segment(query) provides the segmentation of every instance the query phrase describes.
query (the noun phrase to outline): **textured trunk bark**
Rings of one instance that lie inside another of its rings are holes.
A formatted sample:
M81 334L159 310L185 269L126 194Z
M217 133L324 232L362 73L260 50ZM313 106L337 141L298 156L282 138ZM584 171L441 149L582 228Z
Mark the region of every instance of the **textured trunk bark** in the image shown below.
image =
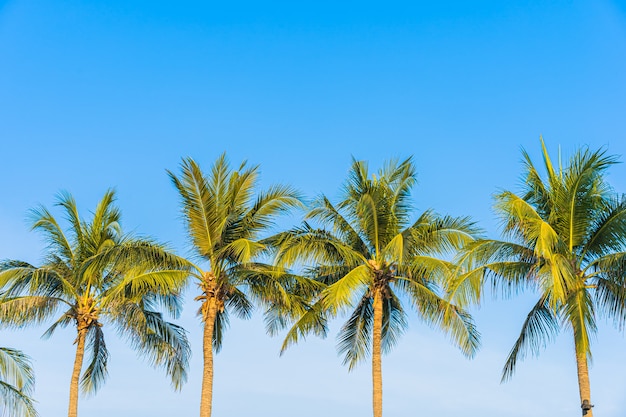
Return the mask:
M590 391L590 384L589 379L587 358L586 353L579 354L577 351L576 356L578 378L580 397L581 403L582 415L586 417L593 417L593 413L591 408Z
M213 376L213 351L212 344L215 322L217 311L216 301L214 298L210 298L205 302L208 303L204 320L203 348L204 362L200 411L200 417L210 417L212 410L212 398Z
M374 306L373 338L372 361L373 402L373 417L382 417L382 374L381 351L381 335L382 329L383 309L381 295L379 291L376 291L374 295Z
M84 356L84 352L85 340L87 329L83 329L78 331L76 352L70 386L68 417L77 417L79 386L79 382Z

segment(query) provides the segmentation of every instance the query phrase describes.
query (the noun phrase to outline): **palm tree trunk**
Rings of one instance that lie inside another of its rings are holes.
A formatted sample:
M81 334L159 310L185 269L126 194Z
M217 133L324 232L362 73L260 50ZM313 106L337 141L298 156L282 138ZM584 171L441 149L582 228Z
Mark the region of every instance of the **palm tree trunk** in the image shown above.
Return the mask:
M374 311L373 334L372 365L373 399L373 417L382 417L382 374L381 351L381 342L383 310L381 295L379 291L375 291L373 305Z
M68 417L77 417L79 386L79 381L84 357L85 337L86 339L87 328L78 330L78 335L76 341L77 345L74 365L71 379L70 388L69 404Z
M216 299L210 298L205 302L208 303L204 320L203 351L204 361L202 387L201 396L200 417L210 417L212 410L212 398L213 376L213 336L217 312Z
M582 412L582 415L586 417L593 417L593 413L591 408L590 391L590 384L589 379L587 357L586 352L580 353L576 352L576 356L577 368L579 388Z

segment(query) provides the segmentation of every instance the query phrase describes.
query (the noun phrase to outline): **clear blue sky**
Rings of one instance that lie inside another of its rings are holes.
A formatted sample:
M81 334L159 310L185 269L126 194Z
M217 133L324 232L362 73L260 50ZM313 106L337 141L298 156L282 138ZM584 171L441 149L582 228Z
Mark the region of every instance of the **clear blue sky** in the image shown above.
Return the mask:
M116 187L126 228L168 242L182 254L187 250L176 197L164 170L176 170L182 156L191 156L206 168L225 150L234 164L245 158L262 166L262 184L291 183L311 197L321 192L335 197L353 156L377 166L387 158L414 155L418 168L417 207L457 215L471 215L493 236L499 236L491 208L494 191L517 188L521 177L520 146L537 158L541 134L552 152L568 156L577 146L606 147L611 154L626 155L626 6L616 1L345 1L193 1L0 1L0 171L2 198L0 205L0 257L38 262L45 247L25 222L27 210L39 203L51 206L59 189L72 192L86 215L108 187ZM570 416L580 412L571 339L565 333L538 358L524 360L512 381L500 386L498 375L532 300L531 294L509 301L488 301L475 315L483 335L483 348L473 361L465 360L443 335L415 322L383 363L386 417L427 414L439 417ZM367 362L349 374L336 354L334 338L310 339L278 358L280 339L266 337L259 315L248 323L234 319L216 363L214 410L216 416L334 416L369 415L371 406L370 369ZM195 353L189 382L180 393L173 393L162 373L151 369L109 331L106 338L111 350L109 381L95 397L81 399L80 414L91 417L196 415L199 406L201 342L191 291L181 323L189 330ZM39 330L0 333L0 345L21 348L33 357L38 380L36 395L42 417L53 417L65 414L74 348L70 329L42 342ZM621 417L626 409L625 338L609 325L601 325L590 379L597 416ZM618 191L626 193L626 166L613 167L609 180Z

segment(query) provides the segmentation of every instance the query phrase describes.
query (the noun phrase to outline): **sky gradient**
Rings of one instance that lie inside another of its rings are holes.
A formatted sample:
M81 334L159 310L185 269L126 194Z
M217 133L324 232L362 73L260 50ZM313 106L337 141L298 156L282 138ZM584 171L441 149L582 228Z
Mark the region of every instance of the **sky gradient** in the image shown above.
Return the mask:
M0 1L0 175L3 195L0 204L0 259L21 259L37 264L45 248L38 236L28 230L27 211L41 203L51 208L60 189L73 193L85 217L108 188L116 188L125 228L167 242L180 254L189 254L178 207L178 198L165 170L178 171L181 158L191 156L206 169L224 151L235 166L245 159L261 166L261 186L288 182L310 198L320 193L336 198L353 156L376 168L387 159L414 156L419 177L414 199L418 211L432 208L441 213L472 216L492 238L500 235L492 209L494 192L505 189L516 191L521 179L521 147L540 163L540 134L555 158L560 150L564 160L579 146L602 147L626 162L626 6L616 1L497 1L381 2L281 1L251 2L45 1ZM580 412L572 341L565 332L537 358L526 358L510 382L499 385L501 367L534 300L532 293L509 300L489 300L474 313L484 343L475 360L466 360L444 335L413 320L396 348L383 359L385 417L413 415L502 417L507 416L567 417ZM214 416L352 416L371 414L370 366L365 362L349 374L336 353L334 336L342 321L335 322L327 340L312 337L278 357L281 339L266 337L260 314L246 322L233 318L215 367ZM111 331L105 334L111 351L109 379L97 396L80 399L79 414L93 417L194 415L198 413L201 371L201 330L191 287L180 323L188 330L194 354L189 382L176 394L163 374L148 367ZM37 379L36 397L41 417L53 417L65 414L74 349L70 328L42 341L43 327L20 332L0 331L0 345L21 348L33 358ZM626 344L623 334L601 320L590 375L594 412L601 417L619 417L626 411L626 369L622 363ZM611 168L608 181L621 193L626 192L626 167L621 164ZM287 227L299 221L296 215L280 222Z

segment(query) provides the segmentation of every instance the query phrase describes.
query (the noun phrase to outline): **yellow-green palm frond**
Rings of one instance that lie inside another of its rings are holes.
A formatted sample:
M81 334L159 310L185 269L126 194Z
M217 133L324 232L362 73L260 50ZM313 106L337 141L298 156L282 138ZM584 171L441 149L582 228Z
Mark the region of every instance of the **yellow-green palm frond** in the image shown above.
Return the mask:
M41 206L30 211L30 215L32 222L31 229L42 232L47 245L51 252L55 253L65 262L69 264L75 261L75 255L71 238L67 236L52 214L45 208L45 207Z
M576 354L585 354L591 358L591 352L590 345L591 339L590 335L595 334L597 330L596 321L596 312L591 294L583 287L578 290L572 292L563 308L562 313L564 324L572 329L574 338Z
M325 227L329 227L333 230L331 233L347 243L355 250L363 254L369 254L369 249L359 234L355 229L339 210L330 202L326 196L322 195L315 202L312 209L306 215L305 219L313 219ZM371 255L366 257L371 258Z
M0 300L0 321L1 325L13 328L20 328L27 326L41 324L51 317L58 309L62 305L67 305L66 301L60 298L41 296L27 296L5 297Z
M371 270L369 265L365 264L356 267L334 283L323 289L320 295L324 309L328 310L335 314L348 308L352 307L355 300L355 294L359 293L365 288L370 288L373 283Z
M246 208L245 214L242 217L242 227L241 236L257 238L257 234L274 226L276 216L283 214L294 208L303 208L302 197L299 191L292 187L284 185L273 185L266 191L260 192L253 205L248 208L246 205L240 205L239 208Z
M71 296L75 294L71 284L63 276L68 273L67 267L64 263L44 266L39 268L21 261L9 260L0 263L0 286L3 290L3 296L8 297L12 297L19 296L26 293L33 295L50 296L56 296L69 294Z
M472 242L480 235L481 231L471 219L467 217L440 216L429 210L421 214L412 226L403 230L402 234L407 243L405 246L411 250L408 254L422 254L455 255L459 250Z
M204 175L195 161L189 158L184 160L181 165L181 173L180 178L168 170L168 175L181 196L182 202L182 212L185 223L195 249L201 257L209 258L213 255L214 247L219 238L221 232L220 225L221 220L218 216L218 202L212 195L208 180ZM215 184L213 188L221 188L224 184ZM218 169L218 178L221 178L219 174L220 169Z
M398 285L407 293L420 318L428 325L441 330L448 334L452 342L455 343L466 356L471 357L475 354L480 345L480 335L471 317L466 311L455 305L440 295L440 289L429 280L409 279L398 280Z
M342 264L353 265L366 262L367 259L364 254L357 251L351 246L329 232L322 229L315 229L305 222L300 228L295 228L287 232L277 235L273 243L276 248L276 264L283 266L291 266L299 262L306 265L327 264Z
M35 380L31 364L29 358L20 351L4 347L0 347L0 411L3 416L10 417L35 417L38 415L34 406L34 402L31 397L33 393Z
M239 238L222 246L216 254L218 258L226 259L231 263L236 264L249 263L263 251L267 248L263 243L246 238Z

